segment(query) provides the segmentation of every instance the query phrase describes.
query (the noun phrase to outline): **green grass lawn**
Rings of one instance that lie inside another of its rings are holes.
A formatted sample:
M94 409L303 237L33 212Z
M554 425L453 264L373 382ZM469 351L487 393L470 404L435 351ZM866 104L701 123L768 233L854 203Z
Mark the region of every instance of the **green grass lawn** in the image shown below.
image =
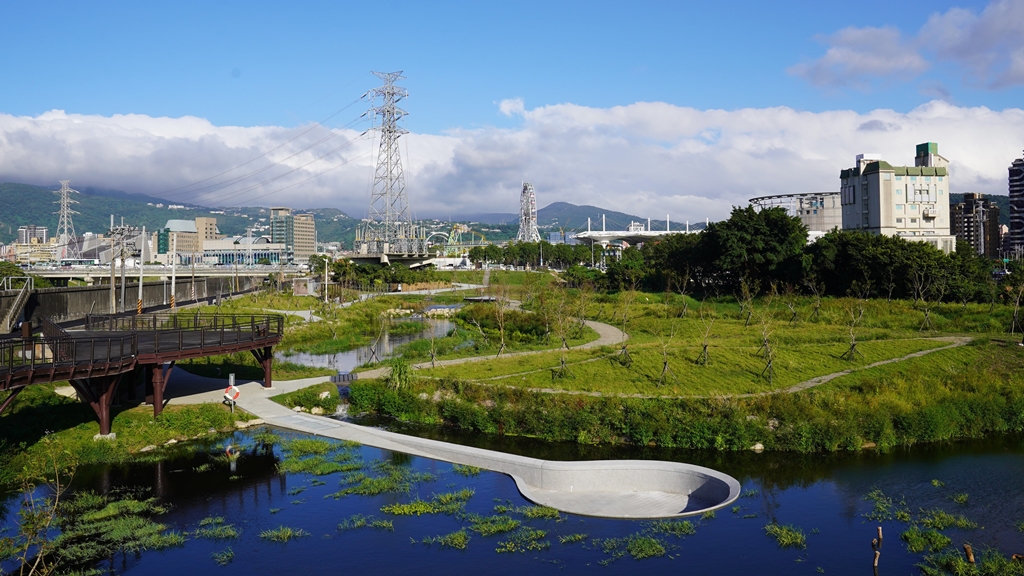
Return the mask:
M944 346L949 343L922 339L864 341L857 346L863 355L851 362L839 358L849 346L836 343L794 345L781 347L774 362L774 376L771 382L762 373L766 363L755 346L719 346L711 349L711 364L704 366L694 362L702 350L697 346L672 346L668 351L669 372L660 385L663 362L661 345L653 343L630 345L632 364L627 368L620 363L617 348L570 351L566 355L572 377L552 378L552 370L560 365L560 352L508 358L419 371L417 375L475 381L485 379L490 383L517 386L619 394L667 395L677 396L738 394L763 392L789 387L817 376L863 366L881 360L903 356L913 352Z

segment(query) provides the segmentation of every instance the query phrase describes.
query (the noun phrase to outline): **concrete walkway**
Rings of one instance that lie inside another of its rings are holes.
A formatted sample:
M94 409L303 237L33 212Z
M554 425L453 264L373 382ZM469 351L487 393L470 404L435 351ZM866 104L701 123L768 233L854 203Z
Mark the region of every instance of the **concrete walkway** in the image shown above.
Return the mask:
M567 462L542 460L399 434L293 411L271 400L271 396L300 389L327 380L323 377L280 382L271 390L265 390L260 382L250 381L237 384L241 392L237 407L257 416L269 425L334 439L354 441L378 448L505 473L512 477L523 496L534 503L553 507L564 512L589 516L636 519L690 516L729 505L740 495L740 484L732 477L707 468L674 462L627 460ZM171 403L221 402L224 380L200 377L175 370L168 388Z

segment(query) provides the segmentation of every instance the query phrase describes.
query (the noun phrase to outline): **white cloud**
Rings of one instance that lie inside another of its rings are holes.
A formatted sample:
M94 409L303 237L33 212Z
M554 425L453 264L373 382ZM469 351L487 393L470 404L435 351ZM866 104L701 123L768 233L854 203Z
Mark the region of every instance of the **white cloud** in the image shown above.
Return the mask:
M838 189L838 170L851 166L856 153L879 152L893 164L911 164L916 143L938 141L941 153L951 160L951 190L1006 194L1006 166L1019 155L1024 127L1024 110L959 107L935 100L903 114L892 110L803 112L784 107L734 110L699 110L654 102L601 109L565 104L522 110L523 125L513 128L456 129L441 135L409 134L401 148L412 209L419 216L517 211L521 179L535 183L540 207L558 201L592 205L658 219L670 212L673 222L720 219L753 196ZM98 186L162 196L170 200L226 205L277 204L299 207L338 207L357 217L365 215L375 150L371 141L352 131L304 127L220 127L198 118L153 118L141 115L87 116L54 111L35 117L0 116L0 180L56 185L58 179L71 179L73 187ZM241 168L199 184L205 186L258 170L266 170L222 189L180 187L232 169L280 145L279 149ZM330 136L327 140L303 152L304 147ZM315 159L340 147L322 160Z
M506 116L521 115L524 113L525 109L524 101L520 98L514 98L510 99L504 99L499 104L499 111Z
M911 81L935 64L953 64L961 70L967 83L995 89L1024 85L1024 0L994 0L979 13L961 8L953 8L944 13L932 15L916 34L906 38L898 29L890 27L847 28L822 39L828 47L824 55L811 61L792 66L788 71L818 86L868 88L876 79Z
M877 78L912 79L926 70L930 65L919 53L913 41L907 41L898 29L891 27L874 27L856 28L850 27L820 39L829 46L825 55L811 62L794 65L788 71L792 74L803 77L814 85L832 87L854 86L861 88L868 88L868 80Z

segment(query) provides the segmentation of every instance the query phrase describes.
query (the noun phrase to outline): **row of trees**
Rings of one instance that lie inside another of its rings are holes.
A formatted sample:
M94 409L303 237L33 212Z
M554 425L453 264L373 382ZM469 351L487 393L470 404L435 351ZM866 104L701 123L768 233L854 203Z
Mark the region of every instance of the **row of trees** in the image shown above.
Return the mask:
M484 262L518 266L539 266L543 260L544 265L560 268L566 268L573 265L590 264L593 256L590 244L569 245L565 244L552 244L546 241L536 243L518 242L509 242L506 246L490 245L484 247L478 246L471 249L468 256L472 262Z
M928 243L857 231L835 230L812 243L807 244L807 231L798 218L788 216L783 208L758 211L749 207L734 209L729 220L711 224L701 234L673 235L639 248L627 248L616 261L609 265L605 276L595 278L593 271L571 270L569 279L581 277L604 282L607 289L641 288L649 290L690 290L708 294L740 294L744 289L761 294L772 288L838 296L942 300L947 301L990 301L999 293L999 287L993 279L994 262L976 254L969 244L959 242L956 252L947 255Z

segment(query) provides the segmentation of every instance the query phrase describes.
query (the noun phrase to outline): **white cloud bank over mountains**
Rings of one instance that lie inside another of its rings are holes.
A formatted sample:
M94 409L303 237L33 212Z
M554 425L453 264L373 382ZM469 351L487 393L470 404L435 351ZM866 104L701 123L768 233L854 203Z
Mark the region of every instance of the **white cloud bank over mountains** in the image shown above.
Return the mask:
M1024 110L957 107L937 100L905 113L882 109L862 114L851 111L803 112L787 108L703 110L646 102L604 109L565 104L528 109L520 99L499 102L499 111L522 120L517 128L454 129L441 135L409 134L401 144L410 201L416 216L443 216L487 212L516 212L521 179L535 183L540 207L556 201L595 205L659 219L669 212L674 222L720 219L753 196L838 189L838 170L851 166L857 153L876 152L894 164L912 164L915 144L934 140L951 163L951 190L1006 194L1007 166L1024 148ZM69 178L74 186L106 187L206 205L287 205L301 208L338 207L358 218L365 215L375 151L369 138L355 131L308 125L296 128L215 126L202 118L155 118L143 115L89 116L53 111L32 118L0 114L0 180L52 185Z

